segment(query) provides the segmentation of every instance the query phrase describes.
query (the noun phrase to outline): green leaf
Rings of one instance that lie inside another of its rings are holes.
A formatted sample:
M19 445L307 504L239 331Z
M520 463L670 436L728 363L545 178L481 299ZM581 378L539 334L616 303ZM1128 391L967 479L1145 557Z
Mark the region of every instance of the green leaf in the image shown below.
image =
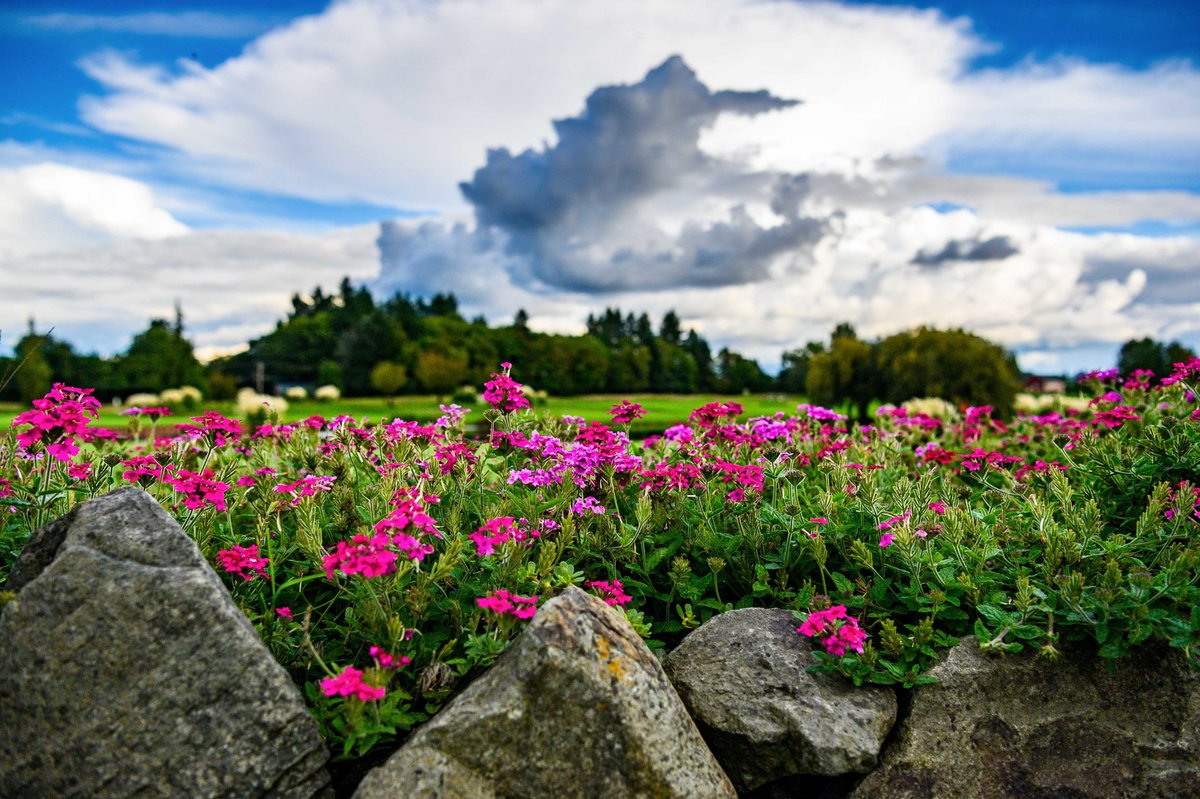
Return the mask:
M846 595L852 594L854 591L852 582L844 575L839 572L832 572L831 577L839 593Z

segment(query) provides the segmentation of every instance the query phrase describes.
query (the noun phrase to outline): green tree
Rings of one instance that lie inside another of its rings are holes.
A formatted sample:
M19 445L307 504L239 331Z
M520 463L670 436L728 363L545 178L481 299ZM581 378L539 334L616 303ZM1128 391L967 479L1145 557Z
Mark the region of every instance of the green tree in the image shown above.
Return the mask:
M147 330L135 336L128 350L120 359L120 370L127 388L157 392L169 388L176 388L187 385L198 386L204 382L204 369L196 358L191 343L182 335L182 326L178 320L174 326L162 319L154 319Z
M1117 366L1122 375L1127 377L1133 372L1140 369L1151 370L1159 379L1168 375L1173 371L1173 364L1196 356L1193 351L1177 341L1163 343L1149 337L1126 341L1119 351Z
M833 336L828 351L814 354L809 361L806 378L806 393L810 401L819 405L834 406L847 401L856 407L859 421L868 421L870 402L878 396L879 389L873 349L869 343L859 340L851 327L848 332L840 326Z
M44 396L51 388L55 376L43 350L50 337L31 333L17 342L11 369L16 370L1 376L11 379L11 385L15 387L16 398L25 403Z
M467 377L468 367L468 359L465 353L457 352L446 352L431 349L422 351L418 356L414 375L426 389L435 395L444 396L463 383Z
M1002 347L963 330L938 330L922 327L885 338L876 346L876 359L880 373L884 399L895 404L916 397L939 397L959 405L991 405L1000 416L1010 415L1016 395L1021 387L1018 369L1013 355Z
M810 341L804 347L784 352L782 356L782 367L778 377L779 388L786 393L799 394L805 393L809 366L813 357L826 351L826 345L822 342Z
M407 370L403 365L390 361L381 361L372 368L370 375L371 386L387 398L389 406L394 405L394 396L407 382L408 377Z

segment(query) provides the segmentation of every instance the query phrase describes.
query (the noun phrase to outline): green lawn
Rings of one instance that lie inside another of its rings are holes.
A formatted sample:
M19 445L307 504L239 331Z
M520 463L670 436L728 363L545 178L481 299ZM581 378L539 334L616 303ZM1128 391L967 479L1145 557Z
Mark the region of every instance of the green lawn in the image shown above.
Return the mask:
M773 394L740 396L688 395L591 395L575 397L551 398L533 410L557 416L574 415L590 420L609 421L609 407L623 399L641 403L648 415L633 426L633 433L644 434L660 431L669 426L685 421L692 409L711 401L733 401L743 404L746 416L770 415L780 411L792 415L803 398ZM360 419L365 417L372 423L395 417L421 421L431 421L440 415L438 398L426 395L398 397L392 405L382 398L345 398L335 402L291 401L284 421L296 421L315 414L331 417L344 414ZM128 420L115 408L106 404L98 421L99 426L124 429ZM15 416L23 411L25 407L9 403L0 404L0 429L7 428ZM201 409L212 409L233 415L233 404L228 402L201 402ZM487 404L480 402L473 405L468 421L480 421ZM168 423L186 421L191 413L183 412L160 423L164 428Z

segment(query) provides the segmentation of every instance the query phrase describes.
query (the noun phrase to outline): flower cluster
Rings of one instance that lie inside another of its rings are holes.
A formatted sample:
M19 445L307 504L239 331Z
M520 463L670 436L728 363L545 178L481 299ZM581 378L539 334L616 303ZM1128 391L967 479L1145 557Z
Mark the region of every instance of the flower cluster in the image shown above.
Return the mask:
M530 407L530 401L525 395L521 384L513 380L509 374L510 364L502 364L502 373L493 373L490 380L485 383L483 399L494 408L502 413L510 413L521 409Z
M467 537L476 545L477 554L482 557L493 554L496 548L510 541L527 542L531 539L540 537L540 531L536 529L529 529L523 524L524 520L519 521L511 517L499 517L488 520Z
M390 547L391 541L386 533L378 533L373 536L357 533L350 542L339 541L334 551L325 556L322 563L327 578L333 580L336 570L347 576L359 574L367 578L378 577L393 573L398 555Z
M386 689L381 686L372 686L363 681L364 672L351 666L347 666L342 672L335 676L321 679L321 687L324 695L329 697L338 696L357 699L364 702L380 700L386 695Z
M369 649L369 654L375 661L379 668L393 670L398 669L411 663L411 657L402 655L398 656L387 652L377 645L372 645Z
M225 571L238 576L245 580L250 581L264 574L269 562L269 558L260 557L257 545L252 545L244 547L235 545L230 549L220 550L217 555L218 563Z
M605 603L611 606L623 606L633 600L632 597L628 595L624 592L622 580L614 580L612 581L590 581L584 584L588 587L595 589L598 595L604 599Z
M629 424L635 420L645 416L646 412L640 404L627 400L624 400L612 406L609 411L615 424Z
M28 429L18 432L17 442L24 450L30 450L39 443L45 446L46 452L58 461L70 461L79 451L77 439L88 440L87 426L91 420L97 418L101 403L92 396L93 390L70 387L56 382L44 397L32 401L33 409L22 413L14 418L13 426L27 425Z
M869 636L860 626L857 618L848 615L845 605L836 605L824 610L815 611L809 614L796 631L805 636L817 639L829 654L841 657L850 651L862 653L864 644Z
M510 615L523 620L532 618L536 614L538 597L534 596L526 597L516 595L504 589L497 589L484 596L476 599L476 604L481 608L502 615Z

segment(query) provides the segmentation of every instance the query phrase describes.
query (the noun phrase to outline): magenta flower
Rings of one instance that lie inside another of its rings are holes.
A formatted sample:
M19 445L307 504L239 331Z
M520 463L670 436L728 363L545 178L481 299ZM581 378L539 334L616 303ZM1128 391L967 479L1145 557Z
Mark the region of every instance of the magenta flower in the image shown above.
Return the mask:
M609 411L615 424L627 424L637 419L645 416L646 412L640 404L632 402L628 400L624 400L612 406Z
M93 464L89 462L81 462L83 463L71 464L68 468L68 475L71 479L78 480L86 480L92 477Z
M32 401L33 409L20 414L13 419L12 426L29 426L17 434L19 447L28 450L40 443L45 447L48 454L60 461L70 461L79 451L76 438L87 440L87 426L91 420L97 417L101 404L91 395L93 390L70 387L57 382L44 397Z
M489 520L468 536L476 545L478 555L482 557L493 554L497 547L511 541L526 541L540 536L540 530L530 530L512 517L498 517Z
M290 607L285 606L275 608L275 611L280 618L291 621L295 619Z
M868 636L861 628L857 619L848 615L845 606L837 605L822 611L812 611L796 631L808 637L817 638L828 653L837 656L843 656L849 651L861 653Z
M477 598L476 603L481 608L502 615L511 615L522 620L532 618L536 613L538 596L524 597L513 594L504 589L497 589L483 597Z
M201 473L195 473L182 468L169 475L164 469L161 479L173 486L176 491L185 495L183 503L186 508L197 511L209 505L219 510L226 510L225 494L230 487L227 483L214 480L215 474L207 468Z
M324 695L331 697L335 696L352 697L364 702L379 700L385 696L386 688L371 686L363 681L363 672L351 666L347 666L338 676L321 679L321 687Z
M269 558L260 558L257 544L244 547L234 545L231 549L218 551L218 562L225 571L236 575L247 581L252 580L259 576L263 576L269 562Z
M895 539L895 535L890 532L885 532L881 537L879 543L880 548L885 548L891 545Z
M327 555L322 562L328 579L333 579L335 571L340 571L347 576L359 574L367 578L372 578L386 575L394 572L397 554L389 548L391 541L386 533L378 533L372 537L362 534L355 535L351 542L341 541L337 543L335 551Z
M236 443L240 440L242 433L241 422L225 417L217 411L205 411L201 416L190 418L196 425L181 424L177 427L184 434L196 439L207 438L214 447L223 447L230 443Z
M530 407L530 402L523 392L523 386L511 378L508 373L511 363L506 367L502 364L504 371L500 374L492 373L492 380L486 382L482 398L503 414Z
M373 645L369 648L369 654L375 661L379 668L393 670L398 669L411 663L411 657L401 655L399 656L388 653L380 647Z
M594 581L586 582L585 586L596 590L598 595L604 599L605 603L611 606L623 606L633 600L632 597L624 593L622 580L614 580L612 581Z
M576 515L583 515L589 512L598 515L603 515L606 511L605 506L601 505L595 497L589 496L585 496L576 499L572 506L571 512Z
M937 514L940 515L945 513L947 509L947 505L944 501L938 500L928 504L928 508Z

